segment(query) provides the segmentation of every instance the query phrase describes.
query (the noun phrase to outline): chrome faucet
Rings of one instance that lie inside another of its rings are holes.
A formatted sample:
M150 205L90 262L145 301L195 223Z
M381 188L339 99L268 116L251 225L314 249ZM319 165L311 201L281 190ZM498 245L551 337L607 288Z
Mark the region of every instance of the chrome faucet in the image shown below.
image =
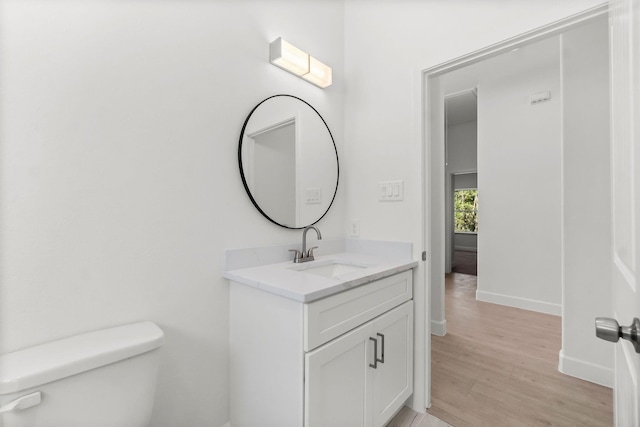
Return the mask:
M314 257L313 250L317 248L317 246L311 248L307 250L306 246L306 238L307 232L311 229L315 230L318 240L321 240L322 238L320 230L314 226L309 226L303 229L302 246L302 250L301 252L295 249L288 250L295 252L294 257L294 263L300 263L304 262L313 261Z

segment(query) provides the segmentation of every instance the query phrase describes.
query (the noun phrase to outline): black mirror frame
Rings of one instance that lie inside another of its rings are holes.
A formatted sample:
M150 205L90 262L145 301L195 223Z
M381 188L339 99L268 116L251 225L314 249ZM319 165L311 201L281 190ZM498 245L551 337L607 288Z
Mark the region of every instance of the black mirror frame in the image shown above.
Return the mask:
M257 104L250 112L245 120L240 133L238 148L238 163L241 177L244 188L251 201L258 211L267 219L271 222L281 227L289 229L302 229L318 223L327 214L335 199L338 189L340 173L339 166L339 159L336 144L330 129L322 116L312 105L300 98L292 95L284 94L277 94L266 98ZM246 127L252 115L258 107L270 99L283 96L293 98L302 102L308 106L320 117L328 132L332 142L336 158L336 165L337 171L335 190L331 200L325 212L314 222L310 224L298 227L294 227L282 224L276 221L264 212L258 204L251 193L246 180L242 164L242 145Z

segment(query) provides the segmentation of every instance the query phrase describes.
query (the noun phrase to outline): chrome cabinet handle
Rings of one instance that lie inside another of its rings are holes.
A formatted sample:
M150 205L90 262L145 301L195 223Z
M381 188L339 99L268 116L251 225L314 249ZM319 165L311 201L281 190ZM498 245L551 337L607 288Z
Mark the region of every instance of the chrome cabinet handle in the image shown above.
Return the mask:
M601 339L615 343L621 338L628 340L633 344L636 352L640 354L640 319L634 318L633 323L629 326L620 326L616 319L598 317L595 322L596 330L596 336Z
M369 366L375 369L377 369L377 364L379 360L378 361L377 351L378 343L376 338L370 337L369 338L370 340L374 342L374 363L370 363Z
M378 335L381 339L381 349L382 347L381 356L382 356L381 359L377 360L377 362L384 363L385 343L385 338L383 334L379 333L377 333L377 337Z

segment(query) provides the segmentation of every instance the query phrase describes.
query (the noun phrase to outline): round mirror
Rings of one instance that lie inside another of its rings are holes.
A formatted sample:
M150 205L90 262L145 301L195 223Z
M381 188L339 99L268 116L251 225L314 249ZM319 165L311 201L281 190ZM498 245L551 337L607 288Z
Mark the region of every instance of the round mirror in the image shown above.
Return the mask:
M336 195L339 176L338 157L334 139L324 119L311 105L299 98L289 95L275 95L264 100L254 107L244 122L239 140L238 157L241 178L248 195L259 212L275 224L288 228L302 228L316 223L327 213Z

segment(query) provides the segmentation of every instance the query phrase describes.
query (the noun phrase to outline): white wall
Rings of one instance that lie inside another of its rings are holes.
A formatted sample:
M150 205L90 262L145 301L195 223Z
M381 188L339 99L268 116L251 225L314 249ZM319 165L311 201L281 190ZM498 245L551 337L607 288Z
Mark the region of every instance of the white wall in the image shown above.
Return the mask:
M421 222L423 207L421 160L422 144L421 114L422 108L421 71L444 62L603 3L599 0L537 1L512 1L490 0L479 2L471 0L435 1L389 0L373 2L345 0L345 58L347 91L345 108L346 165L347 219L359 219L361 237L413 241L416 260L424 247ZM377 201L377 182L389 179L403 179L405 183L404 203L381 203ZM427 276L422 263L416 275L417 324L423 320L419 304L424 291L420 286ZM436 253L428 253L433 270L428 277L444 277L444 260ZM444 320L444 313L435 313L443 296L443 287L432 288L430 298L434 303L434 321ZM429 341L417 336L416 347L429 350Z
M455 190L462 189L470 189L477 188L478 173L463 173L455 175L453 183L453 187Z
M33 0L0 2L0 338L0 354L85 331L146 319L155 321L166 333L153 426L222 426L228 419L228 285L220 273L223 248L299 243L301 233L276 227L256 212L241 184L237 161L238 136L244 120L256 103L279 92L297 95L315 106L330 126L339 150L343 154L344 10L342 2L292 1L96 1L90 2ZM333 67L335 84L324 91L268 63L268 43L280 35ZM344 186L342 182L335 205L319 225L326 239L344 237Z
M508 77L483 81L478 88L478 167L479 173L478 189L482 197L482 207L479 211L478 256L478 299L560 314L561 291L561 114L559 43L557 37L540 43L551 52L555 60L540 67L517 71ZM535 105L530 104L530 95L549 90L552 96L549 101ZM522 50L507 55L521 56Z
M447 129L447 164L446 171L449 173L471 172L477 170L477 121L472 121L455 125L449 125Z
M267 215L281 224L294 226L297 222L296 213L297 198L296 191L296 147L295 124L291 124L266 132L262 133L254 138L253 149L253 158L251 175L253 186L248 186L256 202Z
M456 250L469 251L473 252L477 251L477 234L465 233L456 233L454 236L454 249Z
M355 0L347 0L345 22L346 47L345 54L348 91L346 97L346 118L347 162L349 166L345 171L347 185L349 218L360 218L362 236L384 239L412 239L421 246L419 232L421 212L421 160L418 153L422 150L419 125L420 97L419 76L421 70L603 3L597 0L545 1L539 2L515 1L505 5L504 1L494 0L479 2L470 0L438 1L389 0L372 3ZM377 182L389 179L405 179L405 201L401 203L380 203L377 198ZM388 220L390 216L404 218L400 224Z
M440 76L445 94L469 87L478 86L478 187L480 195L478 246L478 299L552 313L560 314L561 293L560 172L561 161L560 68L559 40L557 36L522 47L518 50L502 54ZM531 106L530 95L544 91L551 91L551 101Z
M447 256L446 250L447 246L446 232L447 228L446 192L452 187L451 181L452 177L446 175L444 160L446 156L445 152L444 143L435 143L425 147L427 157L424 178L427 182L425 192L426 204L425 208L427 233L430 237L425 248L430 261L428 264L429 270L425 272L427 279L430 302L431 334L442 336L446 334L445 304L444 284ZM429 121L432 126L427 130L431 135L431 141L444 141L445 135L445 105L444 98L445 90L442 76L431 78L427 100L430 114ZM449 206L449 214L451 214L451 206ZM445 206L444 210L440 206Z
M606 17L562 35L562 48L563 66L562 70L564 102L563 111L563 191L564 195L563 230L563 336L559 370L563 372L609 386L613 384L613 347L608 343L596 338L593 328L594 319L601 316L612 317L610 248L611 244L611 213L609 127L608 23Z

